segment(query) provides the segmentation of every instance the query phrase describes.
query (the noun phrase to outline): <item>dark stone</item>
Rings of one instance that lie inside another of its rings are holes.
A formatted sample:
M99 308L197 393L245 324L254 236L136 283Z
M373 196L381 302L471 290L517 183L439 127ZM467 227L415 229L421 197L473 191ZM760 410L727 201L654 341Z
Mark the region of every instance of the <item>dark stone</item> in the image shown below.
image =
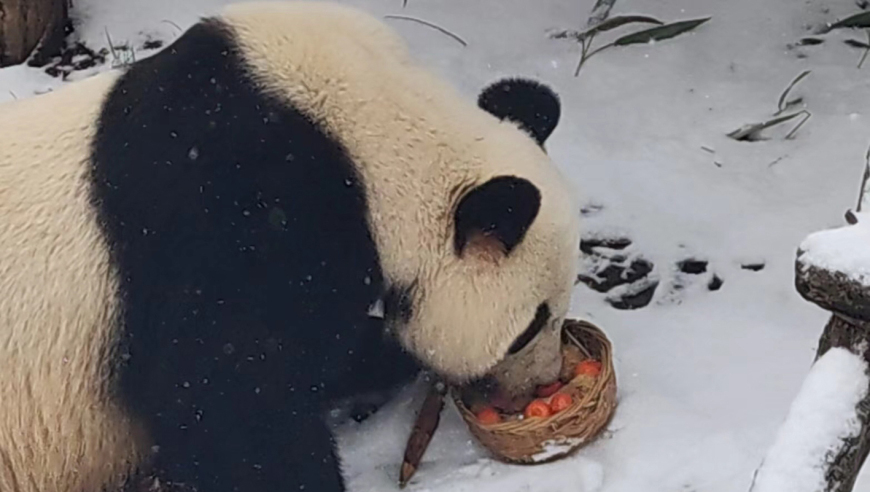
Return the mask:
M713 291L718 291L722 286L724 282L718 275L714 275L708 284L708 290Z
M581 251L587 254L593 254L595 253L594 249L600 247L609 248L611 249L622 250L631 245L632 241L627 238L607 238L603 239L597 238L587 239L581 240L580 247Z
M703 260L699 260L690 258L681 261L677 264L681 272L688 274L696 275L704 273L707 271L708 262Z
M635 259L627 268L623 265L612 263L607 264L607 266L596 272L594 277L582 274L578 276L578 281L583 283L594 290L603 293L607 292L618 286L634 283L648 276L653 269L654 265L649 261L642 259Z
M650 303L659 284L658 280L650 283L647 287L638 292L620 296L614 299L608 299L608 303L610 303L612 307L622 310L631 310L645 307Z

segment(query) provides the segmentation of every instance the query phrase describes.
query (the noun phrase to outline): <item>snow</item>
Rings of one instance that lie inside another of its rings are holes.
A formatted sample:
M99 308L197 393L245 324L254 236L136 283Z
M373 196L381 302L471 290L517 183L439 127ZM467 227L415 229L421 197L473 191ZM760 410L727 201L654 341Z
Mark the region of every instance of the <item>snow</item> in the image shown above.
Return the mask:
M668 41L603 50L585 64L578 78L572 77L581 49L573 41L548 39L553 30L584 28L595 0L475 0L410 0L404 9L401 0L344 0L378 15L407 14L438 24L465 39L467 47L432 28L401 20L384 20L407 39L414 54L458 86L470 99L489 82L506 75L532 76L552 85L563 102L562 120L546 147L578 192L586 214L584 237L626 235L633 243L620 253L652 262L659 285L650 305L638 310L617 310L605 301L608 296L577 285L571 315L588 319L605 329L614 345L619 405L607 433L564 460L533 466L510 466L494 461L474 442L454 408L448 405L419 472L407 489L412 492L549 492L729 492L747 490L810 368L827 313L802 299L793 289L796 248L812 233L843 225L843 214L857 199L870 127L870 67L855 68L861 53L841 42L861 34L833 31L822 45L790 47L815 27L856 12L855 2L756 0L618 0L610 14L645 14L669 21L713 16L696 31ZM170 42L200 15L213 12L227 0L76 0L77 36L95 50L123 42L135 47L137 60L153 52L140 49L149 38ZM424 393L413 385L368 421L341 424L337 429L350 490L363 492L395 490L404 445ZM764 131L767 141L734 141L725 135L743 125L771 119L783 89L806 68L813 71L790 91L813 116L789 141L783 138L793 127L788 123ZM35 68L13 67L0 70L0 101L28 97L64 83ZM676 262L691 257L708 260L707 272L694 276L678 272ZM865 472L854 491L870 492L870 474ZM625 26L596 40L596 45L635 28ZM714 274L725 282L714 292L705 287ZM748 263L764 263L760 272L741 268ZM75 78L108 68L109 62Z
M870 248L865 247L870 243L870 213L854 213L859 222L854 225L827 230L817 231L809 235L800 245L801 254L800 259L803 268L813 267L842 273L850 279L863 284L870 284Z
M861 429L855 407L867 394L868 386L867 365L864 360L844 348L833 348L816 362L793 403L787 417L766 457L757 477L753 492L823 492L826 487L825 473L826 465L842 444L842 440L856 437Z
M416 491L443 491L470 492L509 490L561 491L569 483L573 492L600 492L605 472L600 462L580 456L541 465L508 465L490 459L472 439L449 398L439 426L431 442L418 471L405 489ZM351 490L381 491L398 490L396 485L405 444L411 429L415 415L427 389L423 383L413 386L359 426L364 428L364 432L354 431L340 433L345 469Z
M536 463L544 462L559 457L569 454L574 448L586 440L583 438L563 438L556 440L550 440L545 442L541 445L543 449L538 453L532 456L532 460Z

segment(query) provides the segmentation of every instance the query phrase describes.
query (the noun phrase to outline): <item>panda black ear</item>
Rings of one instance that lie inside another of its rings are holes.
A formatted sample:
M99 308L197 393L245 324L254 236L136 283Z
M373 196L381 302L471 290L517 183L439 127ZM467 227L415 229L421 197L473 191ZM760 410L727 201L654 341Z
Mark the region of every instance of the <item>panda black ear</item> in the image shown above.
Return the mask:
M509 255L522 240L539 212L541 199L540 191L529 181L513 176L498 176L471 190L459 201L454 214L454 224L455 230L454 243L455 253L461 257L470 251L495 258Z
M478 98L478 106L482 109L503 120L509 120L516 123L533 137L542 147L559 122L561 109L559 97L549 87L532 80L516 78L501 80L490 85L481 92Z

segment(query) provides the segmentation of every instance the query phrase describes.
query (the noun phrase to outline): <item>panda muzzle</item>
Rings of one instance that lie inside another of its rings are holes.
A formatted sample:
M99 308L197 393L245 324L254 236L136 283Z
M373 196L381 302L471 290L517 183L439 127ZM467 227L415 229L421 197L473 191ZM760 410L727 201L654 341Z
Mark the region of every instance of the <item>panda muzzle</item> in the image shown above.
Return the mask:
M529 325L514 341L508 349L508 355L514 355L529 345L548 324L551 315L549 307L545 302L538 306L535 316Z

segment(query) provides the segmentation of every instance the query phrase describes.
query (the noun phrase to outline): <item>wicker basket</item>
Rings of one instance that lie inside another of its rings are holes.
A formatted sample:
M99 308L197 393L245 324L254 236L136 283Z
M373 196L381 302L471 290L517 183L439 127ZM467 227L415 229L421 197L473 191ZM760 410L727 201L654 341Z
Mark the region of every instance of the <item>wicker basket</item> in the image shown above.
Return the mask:
M565 385L582 389L581 398L575 398L570 407L549 417L505 421L489 425L482 425L476 417L464 404L458 391L451 391L452 398L463 419L476 439L499 459L512 463L527 464L545 463L564 457L595 439L609 422L616 408L616 380L612 359L612 346L600 328L588 322L570 319L565 321L562 334L563 346L574 345L587 357L601 361L601 372L593 379L589 376L577 376Z

